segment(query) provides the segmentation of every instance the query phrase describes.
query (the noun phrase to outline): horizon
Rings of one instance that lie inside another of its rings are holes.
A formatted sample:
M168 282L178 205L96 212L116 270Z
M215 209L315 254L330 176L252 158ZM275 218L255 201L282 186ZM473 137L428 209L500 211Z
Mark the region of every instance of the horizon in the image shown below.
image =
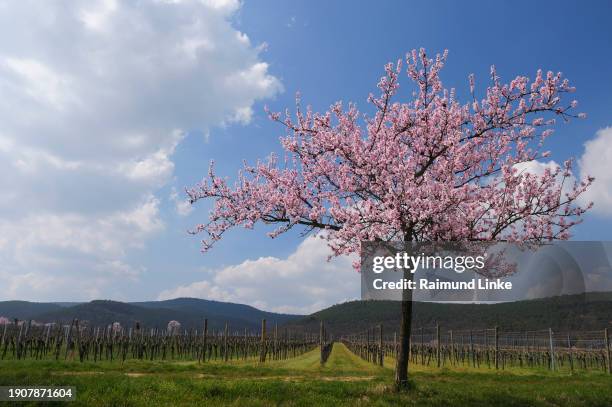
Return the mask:
M400 303L400 301L388 299L362 299L358 298L332 304L308 314L303 314L281 313L258 308L248 304L216 300L194 297L177 297L163 300L144 300L122 301L104 298L100 298L84 301L33 301L17 299L7 300L0 300L0 304L8 302L24 302L40 304L53 304L57 305L66 304L77 305L88 304L94 302L111 302L135 305L139 303L160 303L177 300L198 300L224 304L248 306L262 312L281 315L302 316L309 316L320 312L330 308L353 302L395 302ZM482 305L497 304L546 300L556 298L578 296L587 296L593 294L612 294L612 290L594 290L585 292L570 294L566 293L541 297L509 300L497 301L450 301L416 300L412 302L417 303L450 304L465 305Z

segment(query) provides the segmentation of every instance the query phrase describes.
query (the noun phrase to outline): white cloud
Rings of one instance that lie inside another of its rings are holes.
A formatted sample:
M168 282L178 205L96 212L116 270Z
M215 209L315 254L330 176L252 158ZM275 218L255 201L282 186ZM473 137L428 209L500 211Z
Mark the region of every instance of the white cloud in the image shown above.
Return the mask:
M594 138L586 142L584 146L584 151L578 162L578 169L581 180L589 176L595 177L595 181L579 198L579 204L586 206L591 202L595 203L592 212L602 216L612 216L612 174L610 162L612 164L612 127L606 127L597 131ZM537 161L526 163L517 164L516 167L520 170L538 175L542 175L545 169L549 169L553 170L559 167L559 164L552 160L545 163ZM564 192L569 192L577 178L572 176L565 184L566 188Z
M68 299L81 286L79 297L100 295L112 283L111 275L135 278L143 271L128 262L127 256L164 227L155 193L172 179L174 171L173 153L188 131L198 129L207 134L211 127L251 121L255 101L274 96L283 89L278 79L269 73L269 66L260 59L260 49L229 22L241 5L237 0L200 0L129 2L110 0L83 2L0 2L0 158L0 284L3 288L0 297L39 299L55 290L54 298Z
M247 260L239 264L226 267L220 270L213 271L212 279L199 281L163 291L159 295L159 299L165 299L181 297L195 297L244 303L263 309L277 312L298 313L310 313L336 303L359 297L360 276L352 267L353 258L345 257L335 258L328 262L327 258L330 252L325 241L319 238L311 236L303 241L291 255L284 259L273 257L262 257L255 260Z
M559 164L552 160L547 162L543 162L535 160L516 164L514 166L519 172L523 172L528 173L539 176L542 176L547 169L553 171L559 168Z
M192 212L193 208L191 204L187 199L181 198L175 188L172 188L170 196L170 200L174 203L176 212L181 216L188 216Z
M606 127L597 132L595 138L585 143L585 150L579 161L580 170L583 177L589 175L595 177L595 180L591 186L584 195L585 202L594 202L593 212L608 216L612 215L612 142L612 127Z
M202 3L214 9L224 13L231 13L235 11L239 8L240 4L240 0L202 0Z
M18 222L0 220L0 230L5 238L0 243L0 279L3 287L2 294L4 298L32 298L62 300L69 298L78 299L88 299L90 294L100 295L101 289L110 287L114 283L122 284L125 280L136 281L143 270L122 261L128 251L142 248L146 238L163 229L163 225L158 216L159 201L153 197L149 198L132 209L103 215L94 219L77 213L69 214L39 213L30 215Z
M150 185L163 186L171 177L174 170L174 164L171 159L176 147L184 137L184 133L176 129L168 139L166 146L162 146L155 152L140 160L123 163L117 170L117 176L124 176L136 182L141 182Z
M558 163L553 160L547 162L543 162L536 160L517 164L514 166L519 172L528 173L539 177L543 176L546 170L548 170L552 172L557 170L561 167ZM562 191L564 193L570 193L576 180L576 179L571 173L565 180ZM559 183L563 181L563 174L561 173L557 176L557 180Z

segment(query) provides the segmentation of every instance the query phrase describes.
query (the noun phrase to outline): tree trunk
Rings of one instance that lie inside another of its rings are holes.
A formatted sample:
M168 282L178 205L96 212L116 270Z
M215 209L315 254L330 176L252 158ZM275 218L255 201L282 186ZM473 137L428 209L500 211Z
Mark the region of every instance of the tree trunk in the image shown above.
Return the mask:
M410 347L411 328L412 316L412 290L406 289L402 291L401 313L400 336L399 350L396 358L395 383L396 390L400 391L409 388L408 376ZM412 282L414 274L413 274L408 270L404 270L404 278Z

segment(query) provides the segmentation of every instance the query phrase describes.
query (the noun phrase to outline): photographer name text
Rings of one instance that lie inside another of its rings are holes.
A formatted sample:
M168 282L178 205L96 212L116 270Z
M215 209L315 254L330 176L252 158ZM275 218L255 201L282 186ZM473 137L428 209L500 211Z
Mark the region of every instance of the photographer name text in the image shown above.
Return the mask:
M425 290L512 290L512 282L496 279L492 280L485 278L484 279L476 278L466 281L441 281L440 279L430 280L422 278L417 280L402 279L398 281L385 281L382 279L373 279L373 288L377 290L414 290L418 289Z

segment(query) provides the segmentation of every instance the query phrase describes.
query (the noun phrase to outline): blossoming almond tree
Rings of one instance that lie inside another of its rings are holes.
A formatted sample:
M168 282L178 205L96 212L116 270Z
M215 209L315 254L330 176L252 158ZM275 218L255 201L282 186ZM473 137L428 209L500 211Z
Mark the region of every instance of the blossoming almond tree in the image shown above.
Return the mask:
M407 54L407 75L416 84L412 98L404 102L396 101L403 61L386 65L386 73L378 84L380 95L367 99L375 108L375 115L362 115L353 104L336 103L324 114L301 110L299 99L295 116L269 112L271 119L283 124L288 132L280 141L287 155L280 161L274 154L253 166L245 165L234 186L215 174L212 162L207 179L187 192L192 203L210 197L215 201L209 221L196 227L193 233L206 233L202 248L207 251L228 230L236 226L252 228L257 221L278 226L269 234L274 237L295 227L303 227L306 233L321 231L335 255L359 253L361 241L495 241L534 242L568 238L570 230L591 205L578 205L577 198L591 185L592 177L577 182L571 174L572 164L570 159L561 166L548 166L541 172L526 171L528 164L549 155L541 146L551 134L556 121L584 116L573 112L578 102L567 102L563 98L574 90L560 73L537 71L534 81L520 75L507 84L501 82L495 68L491 67L491 83L479 99L473 76L469 78L471 100L465 103L458 102L454 89L444 89L439 76L447 57L447 52L430 60L423 49ZM407 384L412 302L408 294L403 302L399 352L396 369L396 384L400 388Z

